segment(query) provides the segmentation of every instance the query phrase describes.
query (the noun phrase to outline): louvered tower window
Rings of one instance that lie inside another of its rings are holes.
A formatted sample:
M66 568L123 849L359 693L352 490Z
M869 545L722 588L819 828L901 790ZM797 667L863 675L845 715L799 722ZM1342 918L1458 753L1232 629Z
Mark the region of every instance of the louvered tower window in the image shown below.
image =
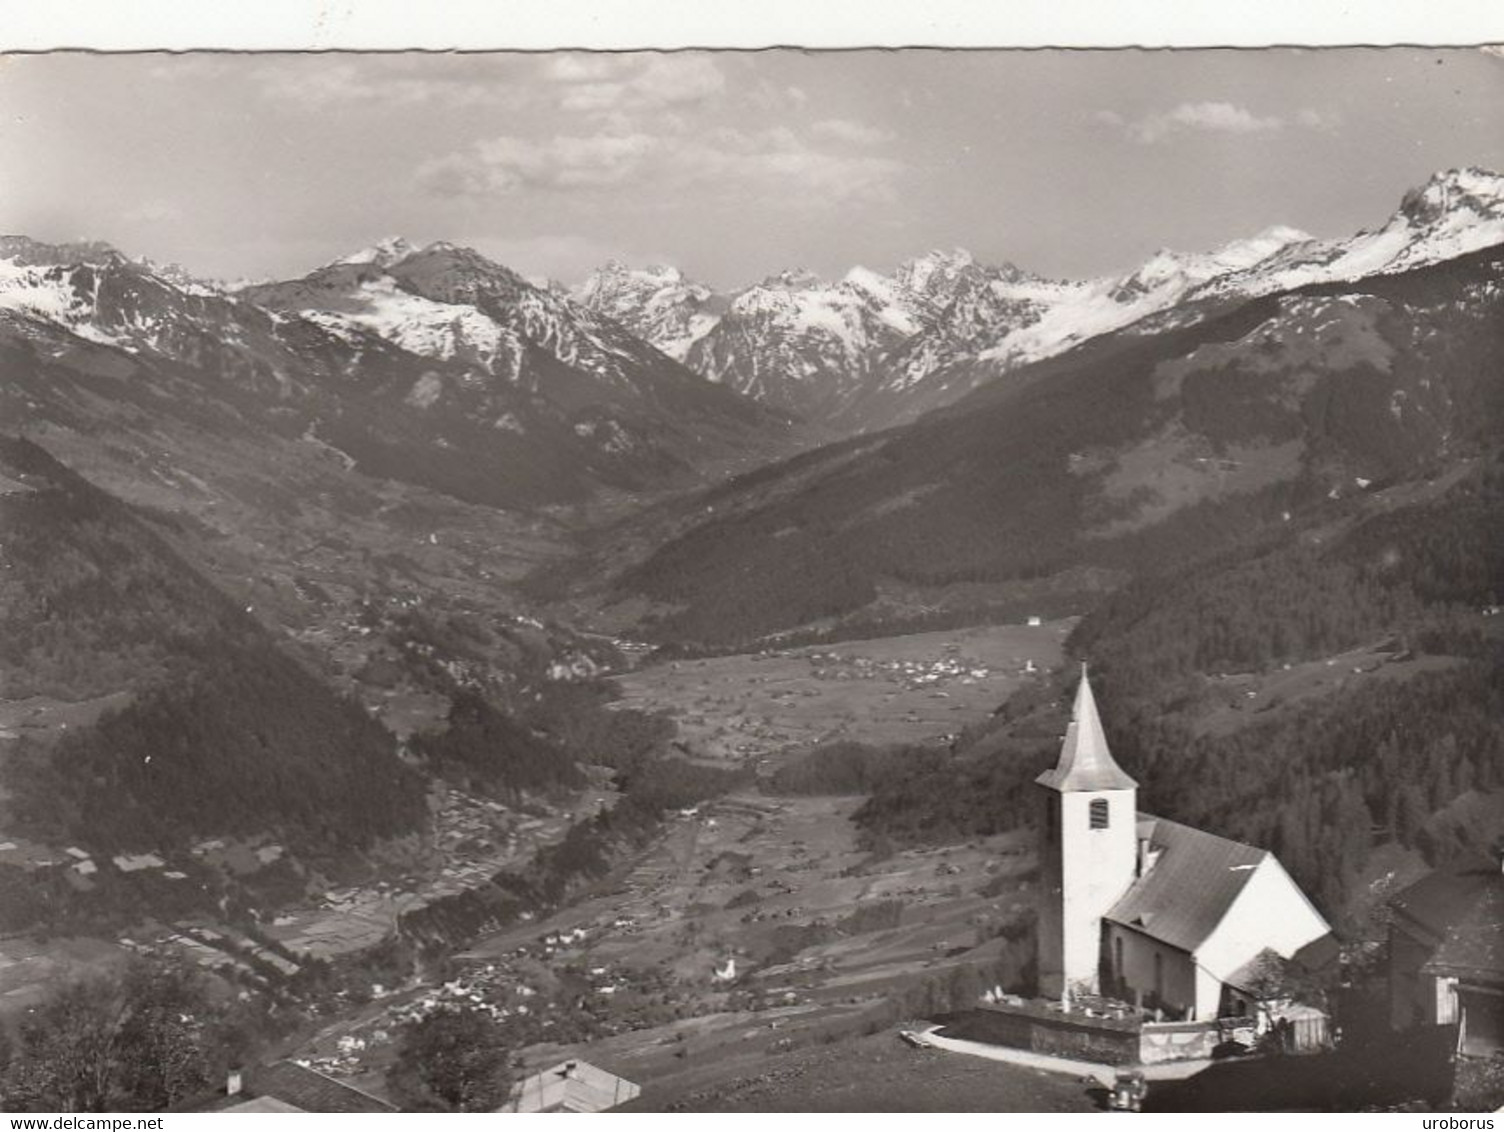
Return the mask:
M1109 816L1108 801L1104 799L1094 799L1089 804L1089 827L1094 830L1105 829L1109 827Z

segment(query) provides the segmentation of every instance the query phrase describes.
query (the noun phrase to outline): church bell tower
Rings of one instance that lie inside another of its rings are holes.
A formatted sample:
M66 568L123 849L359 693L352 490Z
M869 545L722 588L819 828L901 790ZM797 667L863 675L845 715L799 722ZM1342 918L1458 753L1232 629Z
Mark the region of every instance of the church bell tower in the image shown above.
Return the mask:
M1044 792L1044 829L1041 850L1041 901L1038 924L1038 965L1040 994L1055 998L1098 991L1103 916L1134 881L1136 858L1136 782L1119 767L1111 756L1084 665L1072 713L1057 765L1035 779Z

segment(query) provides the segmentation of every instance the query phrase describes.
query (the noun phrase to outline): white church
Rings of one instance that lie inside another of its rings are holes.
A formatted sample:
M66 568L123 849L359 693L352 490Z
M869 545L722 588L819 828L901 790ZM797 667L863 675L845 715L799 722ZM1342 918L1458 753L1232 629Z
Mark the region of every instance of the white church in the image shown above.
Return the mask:
M1102 993L1162 1010L1171 1017L1202 1021L1216 1019L1273 954L1284 960L1330 934L1330 927L1272 853L1138 811L1137 783L1112 759L1084 667L1058 763L1035 780L1046 792L1039 941L1039 992L1054 999Z

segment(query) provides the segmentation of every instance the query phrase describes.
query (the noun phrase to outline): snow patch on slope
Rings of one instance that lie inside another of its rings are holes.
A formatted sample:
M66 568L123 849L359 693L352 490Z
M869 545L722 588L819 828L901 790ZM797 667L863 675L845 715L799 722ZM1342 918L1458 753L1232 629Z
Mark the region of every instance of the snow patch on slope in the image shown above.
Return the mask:
M1406 195L1396 213L1381 228L1364 231L1347 240L1314 240L1292 245L1245 270L1222 276L1196 295L1236 293L1254 296L1320 283L1354 281L1370 275L1391 274L1431 265L1504 243L1504 176L1477 169L1458 169L1435 175L1427 185Z
M515 338L496 322L472 306L436 302L401 290L389 275L362 281L353 298L355 311L306 311L303 316L337 332L342 326L371 331L409 353L448 361L460 355L491 364L503 349L516 349Z

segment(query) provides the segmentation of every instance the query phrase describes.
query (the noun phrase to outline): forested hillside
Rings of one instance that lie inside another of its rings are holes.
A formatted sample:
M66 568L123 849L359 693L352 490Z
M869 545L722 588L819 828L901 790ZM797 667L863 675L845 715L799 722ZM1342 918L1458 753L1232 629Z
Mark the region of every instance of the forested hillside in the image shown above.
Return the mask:
M1367 516L1336 532L1319 530L1254 555L1201 565L1177 576L1146 579L1110 599L1079 627L1071 643L1100 671L1104 713L1121 755L1162 810L1273 848L1300 879L1333 906L1350 893L1371 846L1387 839L1419 849L1433 862L1484 852L1504 826L1504 620L1495 615L1504 587L1504 458L1497 451L1441 496ZM1265 697L1245 725L1223 735L1197 725L1216 693L1216 673L1275 670L1377 642L1378 656L1333 694L1308 699ZM1493 821L1456 823L1435 816L1472 791L1492 794Z
M837 445L737 479L697 498L655 551L617 577L611 600L652 602L636 629L659 642L691 647L737 647L814 622L871 619L875 611L912 612L950 587L990 587L996 598L1013 591L1052 594L1088 605L1101 591L1082 572L1141 575L1290 533L1290 516L1346 512L1353 498L1432 474L1492 443L1504 414L1499 278L1504 258L1496 249L1406 274L1185 311L1178 320L1098 338L1066 354L1022 368L906 428Z
M175 848L194 836L275 829L292 842L333 849L415 829L426 820L420 783L397 758L392 738L356 704L342 699L275 643L266 630L189 567L130 511L24 440L2 440L0 462L10 490L0 499L5 567L0 573L0 643L13 686L6 698L36 695L75 698L126 691L131 702L107 712L92 728L75 728L52 747L23 738L6 768L11 829L104 850Z
M1418 851L1431 864L1485 855L1504 828L1504 616L1496 612L1504 581L1504 456L1495 451L1436 497L1380 509L1178 570L1147 576L1110 598L1080 623L1068 646L1089 662L1114 756L1139 782L1144 809L1274 850L1328 914L1336 916L1355 894L1372 849L1387 842ZM876 785L858 820L875 836L934 841L1003 829L1036 818L1032 778L1054 760L1066 721L1069 687L1047 685L1013 702L989 724L964 737L955 754L930 750L870 755L854 778ZM813 764L782 776L789 787L822 768ZM824 770L853 761L847 754L824 756Z

